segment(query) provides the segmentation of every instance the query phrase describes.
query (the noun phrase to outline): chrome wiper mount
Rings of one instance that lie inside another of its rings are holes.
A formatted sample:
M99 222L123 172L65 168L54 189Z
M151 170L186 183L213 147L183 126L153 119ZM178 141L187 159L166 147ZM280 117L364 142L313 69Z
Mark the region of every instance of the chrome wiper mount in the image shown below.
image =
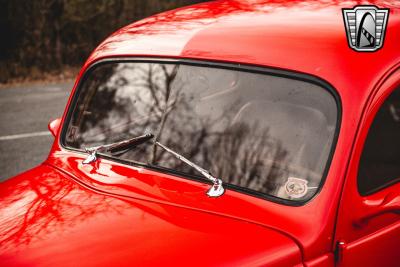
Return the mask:
M155 144L167 151L183 162L192 167L202 174L202 175L208 179L213 182L213 184L211 188L207 191L207 195L210 197L218 197L222 195L225 191L225 190L222 184L222 180L217 178L210 174L210 172L202 168L196 164L192 162L176 152L156 141Z
M97 146L95 147L85 148L85 151L89 154L86 159L81 162L84 164L89 164L96 161L97 159L97 153L102 150L113 153L119 153L117 152L123 153L136 146L146 142L154 137L153 134L149 133L144 135L125 140L119 142L103 145Z

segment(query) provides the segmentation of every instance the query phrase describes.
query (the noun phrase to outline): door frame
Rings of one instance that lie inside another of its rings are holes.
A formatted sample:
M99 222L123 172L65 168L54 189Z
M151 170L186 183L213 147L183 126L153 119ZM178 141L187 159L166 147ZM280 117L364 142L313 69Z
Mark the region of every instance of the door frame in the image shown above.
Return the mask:
M357 245L363 242L375 242L370 239L378 238L382 238L381 233L388 231L394 227L396 231L400 231L400 220L398 215L388 212L370 219L365 220L373 209L379 208L382 203L388 199L393 191L400 192L400 183L391 185L367 196L361 196L358 191L357 180L359 163L364 146L369 130L378 111L389 96L393 91L400 88L400 63L389 70L376 84L375 88L371 93L366 104L358 126L357 133L353 145L340 200L338 210L334 238L336 261L340 264L344 260L343 256Z

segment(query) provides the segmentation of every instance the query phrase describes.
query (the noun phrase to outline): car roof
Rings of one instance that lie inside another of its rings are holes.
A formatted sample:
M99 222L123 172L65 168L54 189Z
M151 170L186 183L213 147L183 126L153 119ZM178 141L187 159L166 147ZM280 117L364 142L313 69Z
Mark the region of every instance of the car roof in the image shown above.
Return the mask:
M87 65L100 59L110 57L145 56L194 59L229 62L273 67L307 73L324 79L333 85L342 96L349 95L354 98L354 93L361 98L365 97L382 75L400 61L400 1L394 1L344 2L338 1L239 1L225 0L203 3L170 11L150 17L129 25L117 31L104 41L92 54L87 62ZM388 24L383 48L375 52L355 52L348 45L342 13L342 8L352 8L358 4L366 4L375 5L380 8L390 8Z

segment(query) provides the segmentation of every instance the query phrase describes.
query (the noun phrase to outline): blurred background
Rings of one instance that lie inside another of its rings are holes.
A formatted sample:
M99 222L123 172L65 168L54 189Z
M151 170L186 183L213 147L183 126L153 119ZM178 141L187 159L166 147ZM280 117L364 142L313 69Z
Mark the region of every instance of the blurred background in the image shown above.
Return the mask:
M156 13L175 8L200 2L199 0L98 0L94 1L82 0L36 0L32 1L20 0L0 0L0 33L2 37L0 44L0 83L4 83L12 79L21 79L25 77L34 78L42 78L45 73L56 73L72 67L79 67L95 47L110 34L125 25Z
M0 34L1 38L0 47L0 182L21 172L29 169L40 163L46 158L53 140L46 128L49 121L61 116L74 81L80 67L95 47L109 35L121 27L153 14L187 5L204 2L200 0L98 0L94 1L84 0L0 0Z

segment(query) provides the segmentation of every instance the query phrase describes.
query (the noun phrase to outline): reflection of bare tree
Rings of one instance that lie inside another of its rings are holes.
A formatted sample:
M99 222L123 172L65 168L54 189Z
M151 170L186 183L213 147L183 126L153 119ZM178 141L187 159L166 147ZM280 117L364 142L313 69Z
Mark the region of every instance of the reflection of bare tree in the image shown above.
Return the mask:
M162 220L166 225L171 224L190 231L218 231L218 229L213 230L205 224L192 224L204 215L197 212L190 212L168 205L158 204L152 201L131 200L127 197L123 198L118 198L111 195L103 195L82 187L71 180L60 175L57 171L47 168L40 168L37 172L32 171L28 175L6 181L3 185L0 197L0 255L17 250L24 250L23 245L37 244L55 237L68 240L68 235L76 233L82 230L79 224L98 226L103 224L119 238L127 238L126 234L130 234L132 244L141 240L134 240L137 235L137 226L141 226L155 219L158 225ZM116 220L126 221L128 229L114 229L106 217L112 217ZM91 247L96 245L96 239L86 239ZM104 188L104 184L98 183L95 187ZM114 184L114 187L126 188L126 186ZM100 230L98 234L102 235L104 231ZM182 220L183 214L186 219Z
M233 118L240 107L238 98L230 100L224 95L224 101L213 111L214 106L201 99L209 91L216 96L218 91L229 92L229 86L236 86L237 82L223 81L217 91L208 79L209 73L201 73L200 68L180 65L145 63L123 63L109 66L105 65L100 67L108 70L98 71L100 77L95 76L92 83L87 85L80 106L86 107L80 113L91 112L83 121L84 127L80 127L80 131L87 139L73 145L80 147L91 142L101 143L118 140L149 131L155 133L156 139L192 160L225 181L240 186L267 193L274 192L280 184L280 179L287 171L287 153L282 145L271 138L266 128L253 121L240 121L232 125ZM138 161L169 168L191 174L197 174L194 170L163 150L157 150L155 146L144 145L123 155L123 159ZM99 112L96 116L92 115L93 110L110 108Z
M171 86L176 76L178 68L178 65L174 65L171 71L168 71L165 65L161 65L161 68L164 75L164 87L162 88L152 86L151 80L149 80L149 87L152 92L152 95L156 96L156 92L164 92L164 110L163 108L161 119L159 123L158 129L155 136L153 145L153 149L150 162L154 165L156 161L156 157L157 147L155 143L160 138L164 128L166 120L167 120L170 113L174 108L176 106L178 97L175 97L174 100L170 101L172 86ZM180 88L175 91L180 92ZM158 100L157 104L160 105L160 103Z
M191 159L198 164L206 168L214 175L229 183L267 193L273 192L280 185L277 181L283 177L287 177L287 162L285 162L286 152L279 143L273 141L268 134L268 130L261 130L256 128L256 126L251 127L245 124L236 125L222 132L211 132L208 127L201 128L196 134L186 136L182 135L178 141L171 138L165 142L176 151L185 151L184 155ZM186 173L197 174L196 171L166 153L158 163L159 165L174 169L180 170ZM188 143L194 145L185 146Z
M223 134L216 135L210 143L202 152L204 156L206 165L210 166L210 170L216 175L222 178L229 183L267 193L273 192L279 184L277 181L279 177L287 177L285 162L286 152L279 142L274 142L270 137L267 130L260 129L255 125L250 126L243 123L240 125L236 125ZM228 157L225 155L233 155ZM281 162L285 164L278 164Z
M230 183L264 192L272 192L279 185L276 180L280 177L285 170L285 161L286 153L280 144L273 141L268 134L268 130L248 123L243 122L229 127L221 127L220 122L224 116L230 120L238 103L236 101L225 107L220 116L213 113L205 114L199 114L195 111L196 105L195 101L203 92L188 79L192 79L192 77L177 76L177 67L169 66L169 71L165 65L161 65L158 72L162 74L162 82L158 79L142 78L147 81L147 86L155 100L151 101L157 110L163 110L158 119L158 139L176 151L179 151L198 164L208 169L214 174ZM193 169L163 150L157 151L153 149L151 164L158 165L191 174L198 174ZM125 157L137 160L139 155L133 152ZM148 74L154 75L155 68L148 68L154 70ZM165 97L156 97L160 94Z
M73 114L75 123L75 127L79 128L78 134L71 131L73 128L67 134L67 141L69 141L75 145L82 143L87 137L83 136L82 133L86 133L93 129L97 129L98 132L106 133L111 119L114 123L116 117L120 120L124 120L128 113L128 104L126 99L117 95L117 88L126 84L127 84L127 80L122 76L116 77L112 75L115 73L115 66L110 65L105 68L101 68L97 69L91 73L90 79L87 79L82 89L82 93L80 96L83 100L77 105ZM108 135L104 134L103 137L104 141L109 142ZM111 82L110 78L114 78Z
M12 186L8 191L8 196L3 196L0 201L1 207L9 207L9 212L4 211L0 233L0 246L4 249L16 244L28 244L33 241L39 239L53 231L60 230L70 227L89 218L94 215L99 213L110 212L120 213L122 206L110 202L110 199L102 195L83 193L78 185L66 179L61 178L55 171L46 173L46 177L36 176Z
M277 189L277 178L283 177L282 172L286 171L285 162L286 153L280 144L273 141L268 134L268 129L263 129L256 124L251 126L251 122L243 122L227 127L222 127L218 125L223 116L230 120L233 116L237 100L224 107L218 107L223 109L221 117L212 113L208 114L199 114L195 111L196 105L195 101L203 92L197 92L193 90L194 85L183 77L177 77L176 66L169 73L163 64L161 68L164 78L164 87L148 84L149 88L164 92L165 109L163 114L168 114L160 118L158 137L168 146L184 154L193 161L209 170L214 174L228 182L237 185L268 193ZM187 173L196 174L197 172L162 149L156 154L154 149L151 163ZM172 86L175 94L170 99ZM197 85L195 90L200 91ZM157 104L162 101L153 101ZM164 138L160 137L163 131ZM169 126L164 128L165 124Z
M208 2L202 5L198 5L191 7L186 7L184 10L178 9L165 12L152 16L134 23L134 27L128 26L120 31L120 33L149 35L158 34L162 28L162 34L176 33L177 31L190 30L199 25L206 25L236 14L256 15L273 12L278 9L285 8L301 8L308 11L313 11L325 8L331 6L335 6L342 1L336 0L322 2L317 0L301 1L287 1L272 0L268 1L230 1ZM363 2L361 1L354 1L354 6ZM104 46L108 46L105 42Z

